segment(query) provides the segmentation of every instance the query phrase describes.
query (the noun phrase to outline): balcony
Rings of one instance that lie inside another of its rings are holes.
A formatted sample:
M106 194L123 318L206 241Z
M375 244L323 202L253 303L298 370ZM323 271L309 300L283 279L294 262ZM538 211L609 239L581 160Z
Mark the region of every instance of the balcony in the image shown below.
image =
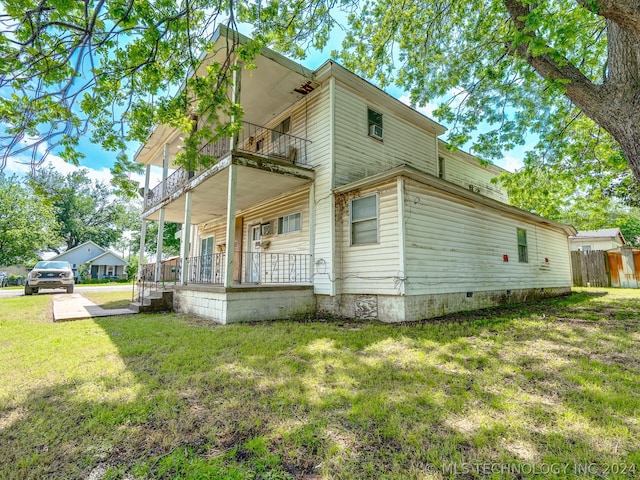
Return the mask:
M234 150L230 148L231 139L223 138L205 145L201 149L202 154L215 158L216 162L230 153L243 153L280 161L289 162L296 165L308 165L307 152L309 141L292 135L249 123L244 121L238 134ZM188 181L200 175L204 170L189 173L182 166L167 177L164 189L162 182L148 192L145 201L145 210L150 208L177 191Z

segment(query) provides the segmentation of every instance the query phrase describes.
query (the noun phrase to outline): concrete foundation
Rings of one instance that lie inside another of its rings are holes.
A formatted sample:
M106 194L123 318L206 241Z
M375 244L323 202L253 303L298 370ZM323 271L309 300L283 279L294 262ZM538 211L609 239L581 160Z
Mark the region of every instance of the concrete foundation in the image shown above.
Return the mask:
M333 315L351 318L374 319L385 322L415 321L442 316L451 313L480 309L502 304L519 303L538 298L557 296L571 292L571 287L544 288L477 292L463 292L440 294L405 296L377 295L363 295L345 294L333 297L322 295L316 295L318 312L327 312Z
M314 295L312 286L288 286L260 287L252 286L228 288L206 285L174 286L173 311L196 315L223 324L251 321L281 319L327 313L341 317L375 320L390 322L417 321L462 311L469 311L504 304L519 303L538 298L557 296L571 292L571 287L562 287L474 292L405 296L344 294L333 297L325 295Z
M214 286L189 285L173 287L174 295L174 303L173 308L175 312L193 314L223 324L252 321L279 319L288 319L293 317L314 315L316 311L316 302L312 286L239 287L229 288Z

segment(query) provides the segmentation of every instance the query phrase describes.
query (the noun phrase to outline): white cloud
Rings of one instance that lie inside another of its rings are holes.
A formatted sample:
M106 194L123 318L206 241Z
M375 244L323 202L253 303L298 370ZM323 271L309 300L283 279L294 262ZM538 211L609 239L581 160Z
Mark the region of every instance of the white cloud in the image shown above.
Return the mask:
M514 172L524 166L522 159L507 155L503 157L503 159L497 162L500 166L510 172Z
M411 98L407 95L403 95L398 98L398 100L407 105L413 108L424 115L430 118L434 118L433 112L438 108L438 104L430 102L424 106L414 107L411 104Z
M70 173L82 169L86 169L89 178L94 181L98 181L108 185L111 183L112 176L109 168L104 167L96 169L86 166L76 166L64 161L62 158L54 154L49 154L44 163L37 169L53 167L59 173L66 176ZM31 167L29 163L31 157L23 156L18 157L14 156L9 158L4 171L8 174L26 175L31 171ZM150 179L150 189L160 183L162 174L161 169L156 169L152 168ZM141 187L144 186L144 174L131 173L129 178L138 182Z

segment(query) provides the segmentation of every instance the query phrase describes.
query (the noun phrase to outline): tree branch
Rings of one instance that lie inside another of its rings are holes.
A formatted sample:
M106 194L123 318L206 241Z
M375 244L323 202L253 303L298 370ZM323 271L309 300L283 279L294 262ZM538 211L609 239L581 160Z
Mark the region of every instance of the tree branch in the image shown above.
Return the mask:
M505 4L514 26L522 35L531 40L522 41L516 44L508 45L508 53L523 59L545 79L553 82L560 81L565 89L565 95L579 108L592 118L598 116L598 107L605 101L601 87L596 85L565 57L550 47L545 48L546 53L539 55L534 55L530 48L532 41L541 38L526 25L526 18L534 8L524 5L518 0L505 0ZM552 50L554 55L549 54Z
M623 0L576 0L578 4L593 13L612 21L630 32L635 34L636 37L640 37L640 5L637 1Z

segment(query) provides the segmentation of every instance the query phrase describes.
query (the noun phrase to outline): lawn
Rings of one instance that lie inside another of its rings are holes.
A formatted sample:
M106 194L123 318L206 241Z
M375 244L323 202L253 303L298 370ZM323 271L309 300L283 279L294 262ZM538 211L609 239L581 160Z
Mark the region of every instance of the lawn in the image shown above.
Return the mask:
M278 322L220 327L192 317L169 314L143 315L57 323L50 321L50 296L2 298L0 306L0 478L158 478L211 479L520 478L620 478L640 478L640 292L603 290L594 293L583 291L564 298L407 325L339 321ZM126 300L128 292L106 292L101 304Z

